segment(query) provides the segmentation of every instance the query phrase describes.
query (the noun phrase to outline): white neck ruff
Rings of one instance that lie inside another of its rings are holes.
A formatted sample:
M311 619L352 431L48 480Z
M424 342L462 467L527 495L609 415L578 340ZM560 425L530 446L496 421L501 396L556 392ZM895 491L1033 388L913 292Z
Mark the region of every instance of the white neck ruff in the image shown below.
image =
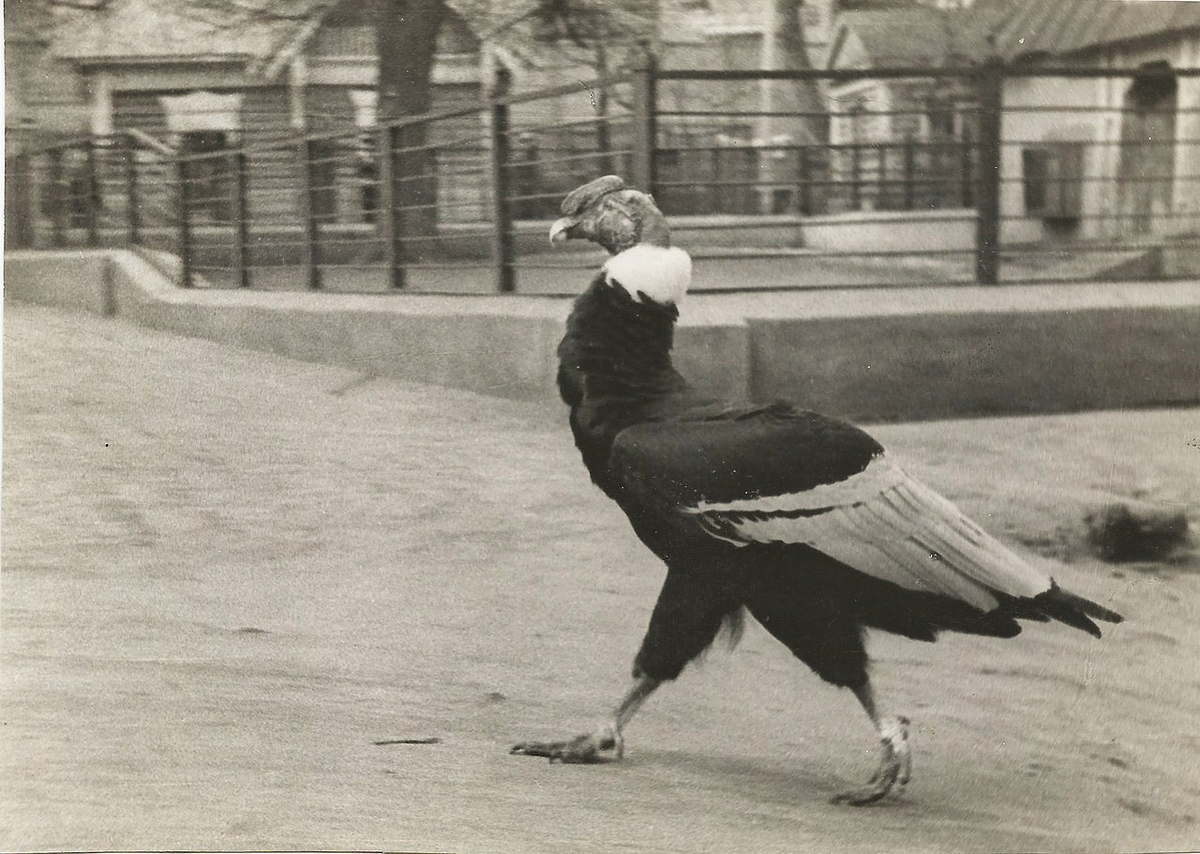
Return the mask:
M687 252L678 248L639 244L609 258L604 266L609 282L619 284L635 299L641 294L659 304L678 304L686 293L691 281L692 261Z

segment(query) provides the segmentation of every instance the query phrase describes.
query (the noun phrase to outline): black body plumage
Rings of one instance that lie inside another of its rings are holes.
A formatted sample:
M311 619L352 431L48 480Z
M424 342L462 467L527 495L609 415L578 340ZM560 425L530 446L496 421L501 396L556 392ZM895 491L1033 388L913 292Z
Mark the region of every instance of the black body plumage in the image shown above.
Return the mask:
M1055 619L1098 635L1091 618L1118 621L1120 616L1054 585L1026 595L977 578L956 578L955 555L929 548L930 560L944 560L946 578L995 606L984 608L919 581L900 585L836 559L809 542L773 539L770 526L808 523L839 512L852 519L858 505L821 504L818 498L880 466L882 446L851 424L784 404L732 405L696 392L672 366L671 353L677 308L632 295L602 272L577 300L559 349L558 387L570 411L570 427L592 480L623 509L640 539L667 565L667 575L634 669L656 679L672 679L714 639L722 624L747 610L826 681L854 688L867 680L862 628L872 627L931 642L942 629L1009 638L1021 631L1017 619ZM802 496L796 506L772 505L775 496ZM896 501L912 496L903 482Z

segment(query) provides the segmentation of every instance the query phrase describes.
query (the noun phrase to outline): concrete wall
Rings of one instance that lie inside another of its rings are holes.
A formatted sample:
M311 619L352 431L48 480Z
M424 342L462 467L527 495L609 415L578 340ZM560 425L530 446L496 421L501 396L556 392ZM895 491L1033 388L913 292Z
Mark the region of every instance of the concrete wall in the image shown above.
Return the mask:
M753 398L796 397L810 408L865 420L916 420L971 414L1030 413L1148 406L1200 402L1200 308L1132 307L1073 311L965 312L841 318L752 320Z
M1000 199L1002 244L1037 242L1052 237L1041 217L1025 215L1022 151L1048 141L1083 143L1084 147L1081 230L1078 237L1095 237L1114 227L1113 220L1098 218L1115 210L1117 142L1120 128L1111 121L1112 90L1121 78L1090 78L1070 79L1046 77L1016 78L1005 80L1001 133L1001 171Z
M4 297L91 314L108 315L116 313L110 277L111 266L107 254L99 252L22 253L5 253L4 270Z
M275 294L204 290L185 291L168 283L154 267L132 252L63 252L8 252L5 261L5 297L98 314L111 314L150 327L310 361L342 365L369 374L426 382L514 398L546 398L553 394L554 349L561 334L563 311L519 314L487 310L500 302L468 298L418 297L390 300L352 295Z
M812 216L803 218L803 245L807 248L840 252L911 251L914 246L925 252L951 250L973 251L975 246L976 215L974 210L953 210L892 212L884 211L859 211L823 216Z
M1122 137L1122 109L1132 78L1060 78L1050 77L1012 77L1005 81L1002 123L1001 202L1003 243L1033 242L1057 236L1037 217L1025 216L1021 150L1044 141L1071 141L1084 143L1082 218L1077 237L1095 238L1121 235L1131 227L1120 218L1120 187L1118 177ZM1200 225L1200 197L1195 176L1200 173L1200 146L1195 141L1200 133L1200 79L1179 78L1172 206L1153 219L1153 232L1161 234L1189 233ZM1180 34L1170 40L1148 40L1114 47L1101 54L1089 56L1079 65L1134 69L1151 62L1166 61L1174 68L1194 68L1200 56L1200 35Z
M786 397L814 409L866 421L907 420L999 413L1026 413L1200 403L1200 292L1193 285L1154 285L1090 287L925 288L760 295L733 303L712 301L687 313L676 334L676 364L699 387L725 398L763 400ZM388 299L367 295L178 289L136 253L117 251L8 252L5 258L5 297L123 318L146 326L311 361L342 365L372 375L426 382L512 398L555 399L556 348L569 307L565 299L402 296Z

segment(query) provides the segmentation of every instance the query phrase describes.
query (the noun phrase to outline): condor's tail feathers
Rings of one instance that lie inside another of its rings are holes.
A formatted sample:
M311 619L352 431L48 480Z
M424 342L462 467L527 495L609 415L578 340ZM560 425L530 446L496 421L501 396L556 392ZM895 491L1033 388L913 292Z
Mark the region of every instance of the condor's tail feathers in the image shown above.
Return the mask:
M1119 614L1085 598L1064 590L1053 581L1050 589L1032 598L1021 601L1014 611L1014 616L1035 620L1050 618L1084 631L1098 638L1102 632L1093 619L1115 624L1123 621L1123 617Z

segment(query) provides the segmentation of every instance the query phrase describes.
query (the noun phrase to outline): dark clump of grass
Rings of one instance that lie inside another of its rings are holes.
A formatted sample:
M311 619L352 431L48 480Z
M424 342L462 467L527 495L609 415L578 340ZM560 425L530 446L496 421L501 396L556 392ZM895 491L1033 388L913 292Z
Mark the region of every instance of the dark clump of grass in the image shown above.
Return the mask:
M1189 541L1189 523L1184 510L1137 503L1120 502L1109 504L1091 511L1084 517L1087 544L1096 555L1107 562L1163 561L1169 559Z

